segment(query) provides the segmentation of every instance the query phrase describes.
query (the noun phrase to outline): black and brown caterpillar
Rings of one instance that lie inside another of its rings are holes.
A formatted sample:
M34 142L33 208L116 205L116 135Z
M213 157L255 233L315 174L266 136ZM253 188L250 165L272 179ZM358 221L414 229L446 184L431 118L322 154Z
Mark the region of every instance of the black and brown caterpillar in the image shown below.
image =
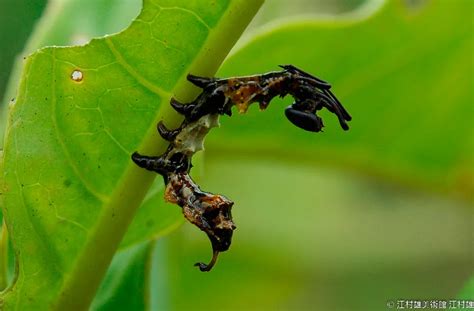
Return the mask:
M131 158L138 166L158 173L163 176L166 185L165 200L180 206L186 219L198 227L208 235L212 245L213 255L209 264L195 263L203 271L210 271L216 262L219 252L225 251L230 247L233 231L236 227L231 216L232 201L223 196L202 191L189 175L192 157L198 151L203 149L204 138L211 128L219 126L219 115L232 116L231 108L235 105L240 113L246 112L250 104L258 102L261 110L266 109L272 99L277 96L283 97L289 94L295 99L294 103L285 109L285 115L293 124L307 131L319 132L323 127L322 119L315 113L324 107L336 115L342 128L348 130L346 121L350 121L351 117L331 91L330 84L291 65L284 65L282 71L272 72L260 75L237 77L225 79L199 77L189 74L186 79L203 90L192 103L184 104L172 99L170 105L186 118L177 129L171 130L166 128L161 120L156 127L160 135L170 143L165 153L156 157L143 156L135 152Z

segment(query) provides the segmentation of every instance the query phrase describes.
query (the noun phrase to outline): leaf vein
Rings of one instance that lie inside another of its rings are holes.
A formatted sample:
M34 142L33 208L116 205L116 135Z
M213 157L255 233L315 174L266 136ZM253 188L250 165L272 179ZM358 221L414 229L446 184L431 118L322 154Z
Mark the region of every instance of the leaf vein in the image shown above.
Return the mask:
M176 6L173 7L159 7L163 10L176 10L185 12L192 15L193 16L202 24L209 30L212 28L205 22L201 16L200 16L195 12L191 10Z
M118 51L110 38L106 36L105 41L108 47L118 62L126 71L129 74L138 82L143 86L152 92L163 98L171 98L171 93L164 90L149 81L135 70L123 57L119 51Z

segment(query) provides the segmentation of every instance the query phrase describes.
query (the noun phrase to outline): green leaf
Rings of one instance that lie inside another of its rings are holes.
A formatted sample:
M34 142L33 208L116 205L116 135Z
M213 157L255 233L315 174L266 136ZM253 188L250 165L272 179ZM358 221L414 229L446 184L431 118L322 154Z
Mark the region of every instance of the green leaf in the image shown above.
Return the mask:
M98 293L91 306L91 310L147 310L150 304L151 296L150 287L152 278L151 269L153 262L152 254L155 241L149 241L118 252L115 256L99 289Z
M61 1L50 1L48 7L28 43L23 54L26 55L40 47L48 45L69 45L76 44L93 37L102 34L115 32L129 24L131 19L140 9L140 3L136 1L101 0L87 1L59 0ZM157 237L174 228L182 222L182 217L180 211L175 209L156 209L155 207L162 203L163 191L163 185L158 180L152 188L144 203L137 213L121 245L126 246L138 241L143 241L153 237ZM21 73L23 62L19 60L15 66L15 70L10 80L9 92L5 98L4 103L8 102L10 98L16 97L15 93ZM1 125L0 134L2 133L4 124ZM0 106L0 113L5 112ZM2 134L0 141L4 140ZM157 223L155 219L161 219Z
M169 296L170 268L168 260L167 238L157 241L151 240L117 252L112 262L92 304L90 310L100 310L104 311L109 310L169 310Z
M301 16L299 15L317 14L319 18L322 18L332 16L332 17L352 11L358 7L371 0L333 0L329 1L325 0L298 0L294 1L282 0L272 0L261 9L250 25L249 30L267 23L270 23L279 18L283 18L286 19Z
M0 105L0 144L3 145L3 134L6 126L8 104L12 98L16 97L17 90L24 63L23 58L40 48L45 46L62 45L74 45L83 44L95 37L117 32L128 26L131 20L138 15L141 6L139 0L118 1L114 0L50 0L41 18L36 25L34 31L28 40L22 52L16 59L11 76L9 80L5 96L0 92L0 98L4 98ZM31 12L31 7L39 5L30 3L27 8L23 7L16 1L7 1L5 10L0 10L7 13L12 10L19 8L22 12ZM2 50L11 51L11 41L18 41L17 37L15 40L5 40L9 44ZM15 20L23 22L24 18L16 14L11 13ZM10 21L9 26L4 28L17 36L17 32L11 32L12 26ZM8 18L4 19L0 19L9 22Z
M130 161L130 154L135 150L148 154L160 154L168 144L159 138L156 132L156 122L164 118L170 127L177 125L181 119L167 104L172 95L183 101L191 100L199 91L184 79L189 72L200 75L213 75L231 47L260 6L262 1L233 0L225 1L145 0L142 12L129 28L120 34L93 40L85 46L64 48L44 48L27 58L16 102L11 109L5 142L2 188L5 217L19 263L18 278L14 285L0 296L5 309L45 309L74 310L87 308L114 253L155 175L138 168ZM157 208L170 208L161 203Z
M323 133L316 134L303 132L285 120L283 108L292 102L289 98L282 102L276 99L267 111L260 113L255 107L245 117L221 118L222 128L212 133L207 141L208 150L225 153L239 152L298 160L306 163L327 162L335 166L354 169L416 187L458 194L468 199L474 188L473 179L473 145L472 126L468 117L474 114L472 83L473 64L472 59L471 0L453 1L427 1L413 7L402 1L387 1L377 13L367 18L365 12L359 11L339 20L318 20L308 17L275 23L262 29L228 59L220 70L217 76L231 76L276 70L278 64L293 64L330 82L335 93L353 117L349 132L342 132L334 116L323 111L322 115L326 126Z

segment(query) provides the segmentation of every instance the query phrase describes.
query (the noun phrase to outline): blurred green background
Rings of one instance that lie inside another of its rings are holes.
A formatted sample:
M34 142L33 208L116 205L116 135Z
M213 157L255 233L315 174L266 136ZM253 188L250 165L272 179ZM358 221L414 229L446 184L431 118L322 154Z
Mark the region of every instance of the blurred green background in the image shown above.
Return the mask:
M218 265L211 273L199 273L192 264L211 256L206 236L187 223L159 241L135 246L118 254L94 304L93 309L248 310L385 310L387 301L401 299L449 299L457 297L474 271L472 190L473 186L473 58L472 43L473 3L469 0L408 0L404 1L322 0L269 0L262 8L219 72L220 77L276 70L280 62L293 63L331 82L337 95L354 118L347 133L340 130L332 115L324 114L326 133L313 134L299 131L283 118L283 107L291 100L275 100L267 112L261 113L254 107L247 115L221 119L222 127L209 135L203 164L195 170L204 189L224 194L235 201L233 213L237 226L231 250L221 255ZM46 2L2 0L0 4L0 98L4 97L2 109L14 94L14 82L7 88L7 76L15 75L14 60L24 48L28 52L47 44L65 45L83 43L92 37L114 32L126 27L140 9L140 1L124 0L78 1L50 1L50 9L43 12ZM149 291L149 303L132 303L133 291ZM43 13L43 17L34 29L35 21Z

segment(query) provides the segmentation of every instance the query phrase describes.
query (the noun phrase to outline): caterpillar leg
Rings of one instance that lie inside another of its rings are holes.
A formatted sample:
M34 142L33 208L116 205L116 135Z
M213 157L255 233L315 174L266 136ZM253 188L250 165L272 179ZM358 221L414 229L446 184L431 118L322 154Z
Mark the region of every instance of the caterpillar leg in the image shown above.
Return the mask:
M178 101L174 98L171 98L170 103L171 106L179 113L183 115L187 118L188 118L196 106L196 104L184 104Z
M134 152L131 157L135 164L137 164L139 167L147 169L147 170L156 172L162 175L166 174L167 172L167 166L165 162L168 162L159 157L151 157L138 154L140 153Z
M215 82L215 79L211 78L197 76L190 74L187 75L187 80L194 84L195 85L203 89L205 88L212 83Z
M159 121L157 125L157 130L161 137L166 140L170 142L174 141L174 140L181 130L181 128L179 128L175 130L170 130L166 127L162 121Z

